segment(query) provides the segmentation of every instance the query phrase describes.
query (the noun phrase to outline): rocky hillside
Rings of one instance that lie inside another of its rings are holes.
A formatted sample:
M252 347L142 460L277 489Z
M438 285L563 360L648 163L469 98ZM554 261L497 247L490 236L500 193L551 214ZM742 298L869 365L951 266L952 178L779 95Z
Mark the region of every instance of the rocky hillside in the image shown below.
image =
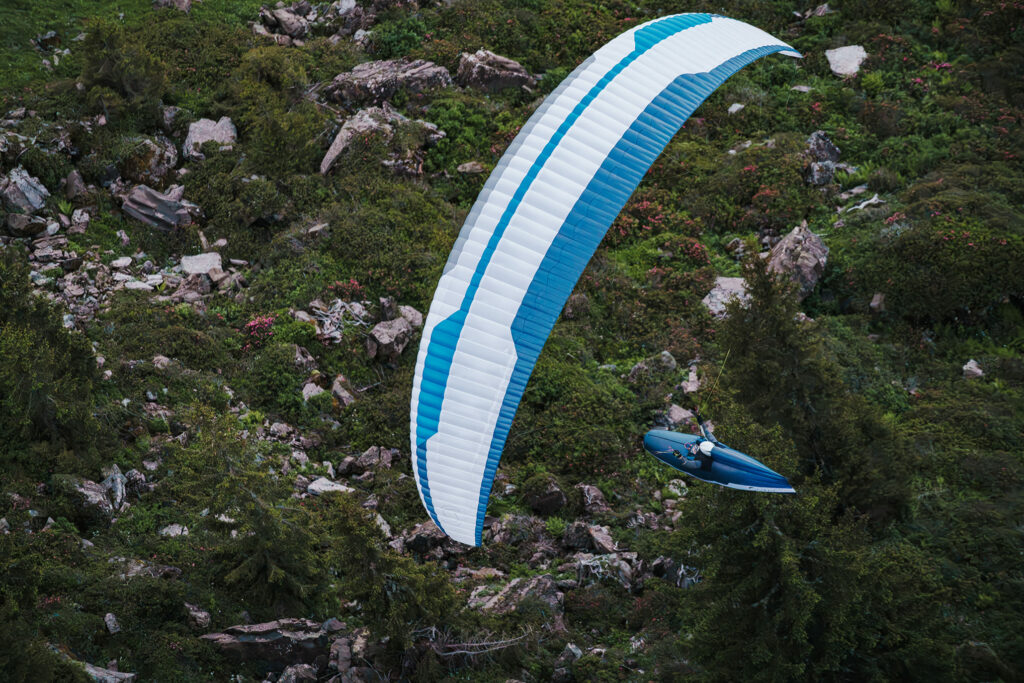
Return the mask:
M9 681L685 680L1017 680L1024 677L1024 537L1024 189L1023 3L998 1L680 2L552 0L363 0L265 5L256 0L12 0L0 9L0 668ZM709 98L671 142L613 225L564 308L526 390L498 472L479 549L451 542L426 518L410 470L408 406L420 329L445 260L486 177L532 112L571 70L606 41L643 21L682 11L713 11L755 24L797 47L804 59L765 58L739 73ZM797 496L754 495L682 479L641 450L650 427L692 430L701 404L721 439L789 477Z

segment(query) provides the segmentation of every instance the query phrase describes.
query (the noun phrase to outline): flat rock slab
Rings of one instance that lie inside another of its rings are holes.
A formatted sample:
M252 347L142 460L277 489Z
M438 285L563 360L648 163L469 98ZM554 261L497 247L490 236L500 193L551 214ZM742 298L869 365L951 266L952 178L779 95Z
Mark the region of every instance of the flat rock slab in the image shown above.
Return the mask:
M181 265L182 269L187 275L198 274L206 274L215 269L222 270L222 262L220 254L215 252L202 253L202 254L183 256L181 260Z
M849 76L857 74L862 63L867 58L867 54L864 48L859 45L849 45L825 51L825 55L834 74L841 76Z

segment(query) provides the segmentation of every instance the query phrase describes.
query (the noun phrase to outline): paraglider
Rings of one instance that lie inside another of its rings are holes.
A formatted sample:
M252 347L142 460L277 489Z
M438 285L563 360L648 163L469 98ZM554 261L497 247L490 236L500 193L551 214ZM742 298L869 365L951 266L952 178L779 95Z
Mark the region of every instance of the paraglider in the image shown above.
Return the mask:
M782 493L796 493L787 479L750 456L730 448L716 439L711 431L702 422L700 435L687 434L665 430L650 430L644 437L644 447L647 452L662 462L693 477L729 488L751 491Z
M521 130L488 179L465 222L440 279L423 329L410 401L410 431L413 470L423 505L439 528L455 540L479 546L492 482L522 393L555 320L606 231L661 151L698 105L731 75L756 59L776 52L799 57L797 51L761 30L729 18L707 14L679 14L648 22L619 35L588 58L550 94Z

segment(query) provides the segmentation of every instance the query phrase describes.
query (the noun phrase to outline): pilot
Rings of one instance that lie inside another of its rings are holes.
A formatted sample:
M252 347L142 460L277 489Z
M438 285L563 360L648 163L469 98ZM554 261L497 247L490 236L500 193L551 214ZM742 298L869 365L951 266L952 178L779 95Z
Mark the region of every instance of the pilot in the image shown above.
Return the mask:
M680 459L683 466L692 469L699 468L705 470L710 470L712 461L712 452L714 445L711 441L704 439L704 440L691 442L685 446L684 453L680 454Z

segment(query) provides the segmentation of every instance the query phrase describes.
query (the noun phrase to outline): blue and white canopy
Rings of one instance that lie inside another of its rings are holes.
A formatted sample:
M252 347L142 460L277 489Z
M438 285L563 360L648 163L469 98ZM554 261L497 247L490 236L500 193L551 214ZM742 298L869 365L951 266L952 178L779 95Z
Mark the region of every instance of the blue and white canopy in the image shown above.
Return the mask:
M556 318L605 233L657 156L698 105L732 74L757 58L777 52L800 57L792 48L755 27L724 17L706 14L682 14L651 21L622 34L594 53L560 84L523 127L490 176L466 220L440 279L423 331L411 398L411 444L414 473L425 508L449 537L478 546L492 483L520 398Z

